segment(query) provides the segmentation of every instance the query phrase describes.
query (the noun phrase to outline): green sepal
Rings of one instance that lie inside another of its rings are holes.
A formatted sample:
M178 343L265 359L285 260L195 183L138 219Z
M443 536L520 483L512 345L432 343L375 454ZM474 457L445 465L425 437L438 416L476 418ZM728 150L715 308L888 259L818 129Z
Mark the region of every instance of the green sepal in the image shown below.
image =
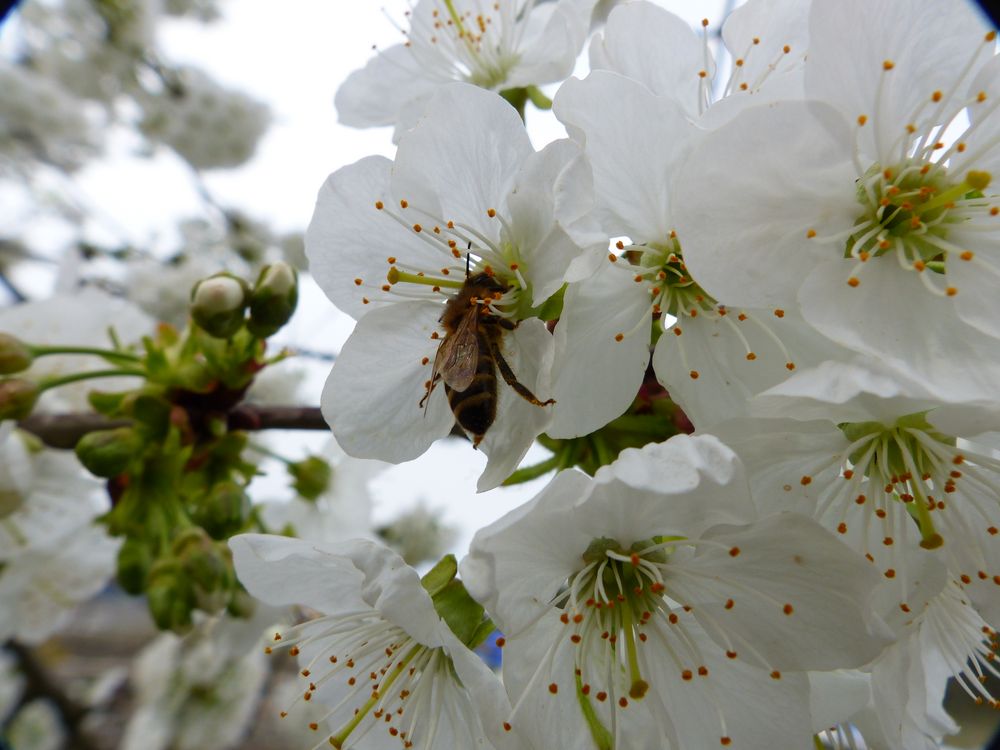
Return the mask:
M124 473L134 459L141 453L142 442L131 427L122 427L113 429L96 431L84 435L77 443L75 450L76 455L85 468L97 477L111 478Z
M123 590L132 595L139 595L145 590L147 576L153 561L149 545L143 540L133 537L128 537L118 552L116 577L119 584Z
M432 569L421 578L421 583L425 589L432 598L440 591L444 589L457 576L457 558L452 554L448 554L443 557Z
M105 416L117 416L122 413L123 405L126 398L130 394L126 391L113 393L93 390L88 392L87 398L90 405L97 412Z
M470 649L474 650L488 639L492 633L496 630L496 626L491 619L487 618L482 621L473 634L470 642L466 644Z
M543 321L550 321L558 319L561 315L564 302L564 296L568 285L564 284L563 286L547 299L538 307L531 310L531 315L538 318Z
M453 579L431 597L438 614L445 622L458 639L467 646L472 643L484 619L484 608L470 596L461 581Z
M553 104L552 99L545 94L535 85L529 85L526 89L526 93L528 98L537 109L542 110L550 110Z

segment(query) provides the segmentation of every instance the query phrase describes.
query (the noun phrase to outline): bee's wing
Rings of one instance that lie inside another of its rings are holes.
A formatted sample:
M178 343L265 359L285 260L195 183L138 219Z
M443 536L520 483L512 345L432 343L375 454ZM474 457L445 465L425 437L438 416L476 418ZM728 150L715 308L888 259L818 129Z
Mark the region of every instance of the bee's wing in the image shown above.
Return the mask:
M434 370L450 388L460 392L466 390L471 384L476 373L479 357L478 332L478 305L473 305L454 332L445 339L440 346L435 357Z

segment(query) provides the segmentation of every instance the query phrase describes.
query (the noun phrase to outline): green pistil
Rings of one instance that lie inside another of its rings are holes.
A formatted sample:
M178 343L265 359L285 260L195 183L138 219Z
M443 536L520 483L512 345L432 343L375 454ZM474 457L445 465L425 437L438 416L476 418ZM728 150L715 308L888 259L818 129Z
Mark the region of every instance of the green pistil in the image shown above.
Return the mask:
M464 278L462 281L437 277L432 277L400 271L393 265L389 270L386 277L389 283L393 285L402 282L435 287L445 287L457 289L461 289L464 285Z
M919 440L909 433L910 429L920 430L930 438L946 445L953 445L953 439L935 432L927 420L925 413L917 413L900 418L892 428L887 428L877 422L849 423L840 426L846 437L853 442L866 437L870 438L868 442L861 445L849 458L856 463L873 445L877 445L865 470L867 476L873 481L889 485L893 476L900 481L892 483L896 496L900 494L897 486L902 485L912 491L912 500L903 500L909 512L917 523L922 537L920 546L926 549L935 549L945 542L936 529L931 514L931 502L924 492L922 475L925 451ZM884 455L886 465L880 467L879 462Z
M944 207L951 202L965 198L970 192L982 192L991 182L991 176L989 172L981 171L970 171L963 182L949 189L939 193L934 198L919 206L922 212Z
M413 646L403 659L396 665L391 674L356 712L352 718L341 730L330 737L329 742L334 747L340 749L347 738L371 710L383 697L417 654L426 649L424 645L418 644Z
M460 16L455 8L453 0L444 0L447 10L461 37L466 38L467 34L461 20Z
M642 679L638 659L631 607L631 601L626 601L621 608L622 616L622 627L625 637L629 669L632 681L629 693L630 697L637 700L643 698L650 685Z
M581 673L577 669L575 679L576 693L578 701L594 742L597 750L613 750L614 746L613 738L607 728L602 724L589 699L588 694L584 693Z

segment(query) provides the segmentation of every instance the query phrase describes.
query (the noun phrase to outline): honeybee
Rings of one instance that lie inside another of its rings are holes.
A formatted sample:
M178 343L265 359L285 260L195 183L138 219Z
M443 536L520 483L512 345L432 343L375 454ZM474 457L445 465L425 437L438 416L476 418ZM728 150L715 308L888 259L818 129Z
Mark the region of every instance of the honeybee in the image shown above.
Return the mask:
M419 403L423 407L439 380L443 380L446 396L457 423L472 436L474 448L478 446L495 420L498 397L496 372L498 368L505 382L521 397L533 404L542 407L555 403L552 398L542 402L525 386L519 382L501 352L502 334L517 327L516 323L490 312L489 302L498 298L509 289L489 272L481 272L470 276L467 268L465 284L446 304L439 321L446 332L437 350L427 391Z

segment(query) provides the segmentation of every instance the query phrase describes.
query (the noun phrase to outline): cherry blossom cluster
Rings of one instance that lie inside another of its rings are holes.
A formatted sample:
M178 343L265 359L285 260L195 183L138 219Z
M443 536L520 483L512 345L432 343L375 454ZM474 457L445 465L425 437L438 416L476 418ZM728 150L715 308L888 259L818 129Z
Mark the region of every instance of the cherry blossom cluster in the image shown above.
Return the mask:
M973 6L957 0L749 0L723 21L720 41L645 0L597 8L592 0L419 0L411 10L405 44L382 51L343 85L336 100L345 124L395 126L396 158L368 157L334 172L322 187L305 241L310 271L333 303L358 321L327 379L321 406L338 442L350 456L403 463L456 429L488 457L480 491L520 477L522 459L536 439L553 450L554 478L536 497L477 533L463 562L419 576L395 554L368 541L331 544L250 535L231 541L237 572L252 594L274 605L303 604L322 616L274 632L268 647L299 656L303 701L327 707L311 727L320 746L647 749L852 747L934 749L959 728L941 706L949 678L979 704L1000 706L986 684L1000 648L1000 307L1000 65L995 34ZM529 104L551 108L569 136L535 150L524 125ZM503 684L469 653L489 637L503 648ZM566 80L588 32L607 19L589 43L590 74ZM551 103L537 86L560 83Z

